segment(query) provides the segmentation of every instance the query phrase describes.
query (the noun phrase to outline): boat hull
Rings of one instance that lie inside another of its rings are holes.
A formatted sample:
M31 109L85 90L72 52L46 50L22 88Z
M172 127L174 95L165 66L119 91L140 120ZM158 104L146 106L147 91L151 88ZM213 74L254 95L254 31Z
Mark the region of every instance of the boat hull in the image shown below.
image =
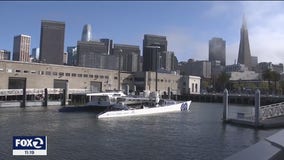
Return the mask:
M98 116L99 119L106 118L118 117L135 116L145 115L163 113L180 111L184 111L189 110L189 107L191 103L191 101L186 101L186 102L175 104L170 105L166 106L156 107L150 108L136 109L128 110L110 111L100 114Z

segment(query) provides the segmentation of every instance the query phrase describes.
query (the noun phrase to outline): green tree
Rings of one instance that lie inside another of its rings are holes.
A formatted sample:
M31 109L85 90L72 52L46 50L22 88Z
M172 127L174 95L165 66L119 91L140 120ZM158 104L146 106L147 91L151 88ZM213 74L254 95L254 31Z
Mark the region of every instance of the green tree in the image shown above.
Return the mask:
M219 91L223 91L227 86L228 88L229 78L230 80L230 75L229 75L225 72L221 72L223 73L220 73L217 79L216 85L216 89Z
M271 81L274 81L274 93L277 89L277 83L280 79L280 74L278 72L270 70L270 69L266 70L262 73L262 78L263 80L267 80L268 81L268 85L269 93L271 94L272 89L271 85Z
M284 80L281 80L279 83L279 87L283 95L284 87Z
M268 82L268 88L270 94L271 92L271 87L270 83L271 85L272 76L272 72L269 68L268 70L265 70L262 74L262 78L263 80L267 80Z
M274 71L272 71L272 81L274 81L274 93L276 93L277 89L277 83L280 79L280 74L278 72Z

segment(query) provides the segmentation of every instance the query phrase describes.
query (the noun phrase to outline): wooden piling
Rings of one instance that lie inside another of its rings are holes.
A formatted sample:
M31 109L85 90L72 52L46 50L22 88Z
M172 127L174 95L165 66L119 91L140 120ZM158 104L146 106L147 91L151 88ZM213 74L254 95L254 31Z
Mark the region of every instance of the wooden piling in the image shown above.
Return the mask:
M172 88L168 87L168 99L171 99L171 89Z
M47 107L48 103L48 91L46 87L44 90L44 96L43 107Z
M27 100L26 91L26 83L24 83L23 87L23 91L22 100L21 107L26 107L26 98Z
M62 102L61 105L64 106L66 105L66 89L63 89L62 97L62 101L60 102Z

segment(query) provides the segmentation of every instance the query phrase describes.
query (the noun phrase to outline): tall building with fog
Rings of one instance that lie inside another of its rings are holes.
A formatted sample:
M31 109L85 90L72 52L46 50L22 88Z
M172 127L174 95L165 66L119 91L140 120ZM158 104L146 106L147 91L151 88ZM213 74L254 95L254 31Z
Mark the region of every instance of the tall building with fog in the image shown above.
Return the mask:
M41 20L41 27L40 46L40 56L39 58L41 63L58 64L63 64L64 45L65 27L65 23L63 22L45 20Z
M221 38L220 38L215 37L210 40L209 41L209 61L211 62L220 61L220 64L223 66L227 65L226 64L226 41Z
M245 17L243 17L243 23L240 32L240 42L239 46L238 61L239 64L243 64L250 69L251 69L251 55L249 41L247 25Z
M31 41L31 37L27 35L20 34L20 35L14 37L13 52L13 60L16 61L22 61L29 62L30 58L30 49Z

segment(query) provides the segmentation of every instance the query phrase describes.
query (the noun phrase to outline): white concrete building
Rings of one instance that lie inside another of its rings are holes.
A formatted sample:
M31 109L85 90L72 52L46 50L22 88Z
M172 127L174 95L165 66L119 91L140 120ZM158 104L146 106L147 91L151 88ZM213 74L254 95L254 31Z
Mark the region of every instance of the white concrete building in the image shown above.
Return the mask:
M234 81L235 80L259 80L260 78L260 74L253 71L245 71L241 72L229 72L230 76L230 80Z

